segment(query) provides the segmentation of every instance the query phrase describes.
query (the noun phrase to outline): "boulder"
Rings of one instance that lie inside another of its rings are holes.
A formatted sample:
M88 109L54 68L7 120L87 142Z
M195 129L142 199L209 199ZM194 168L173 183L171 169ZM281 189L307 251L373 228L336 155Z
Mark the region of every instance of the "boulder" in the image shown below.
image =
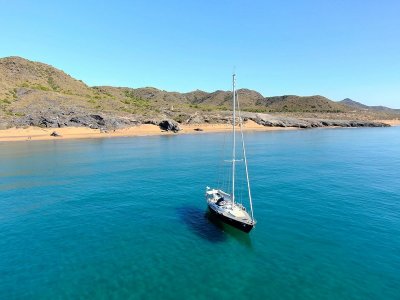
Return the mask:
M172 120L164 120L160 122L159 122L158 126L163 130L168 131L172 131L176 133L177 132L181 130L178 123Z
M38 121L37 124L40 127L52 127L53 122L50 120L42 116L41 116Z
M49 135L55 137L59 137L60 135L58 132L54 131Z
M105 125L105 121L103 117L99 115L90 115L90 117L94 119L95 121L96 119L97 124L101 126L104 126Z

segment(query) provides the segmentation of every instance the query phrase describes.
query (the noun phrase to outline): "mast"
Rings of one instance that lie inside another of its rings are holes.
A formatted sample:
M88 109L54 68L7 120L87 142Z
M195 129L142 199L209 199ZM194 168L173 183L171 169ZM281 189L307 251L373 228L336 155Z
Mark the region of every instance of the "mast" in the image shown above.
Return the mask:
M236 135L235 128L236 108L236 101L235 96L236 98L235 91L235 72L232 76L233 81L232 86L233 84L233 145L232 164L232 206L234 206L235 202L235 168L236 150Z
M242 145L243 156L245 165L245 169L246 177L248 192L249 199L251 212L251 216L254 223L254 218L253 209L251 192L250 185L249 177L248 172L248 167L246 153L244 140L244 136L242 126L242 121L240 108L238 95L237 97L236 95L238 105L239 121L241 135Z

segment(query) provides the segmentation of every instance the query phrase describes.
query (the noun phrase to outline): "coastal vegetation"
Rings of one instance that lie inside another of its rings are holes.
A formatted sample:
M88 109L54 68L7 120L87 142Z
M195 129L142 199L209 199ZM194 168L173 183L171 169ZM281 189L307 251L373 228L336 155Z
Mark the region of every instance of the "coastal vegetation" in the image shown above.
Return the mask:
M117 127L163 119L175 120L180 123L188 122L197 123L218 123L229 122L228 112L232 95L230 91L221 91L207 92L199 90L185 93L164 91L153 87L136 88L103 86L90 87L80 80L74 78L64 72L44 63L30 61L20 57L8 57L0 59L0 128L42 124L44 118L50 126L70 126L70 119L81 121L72 123L82 126L89 126L91 122L82 120L91 115L100 115L104 118L111 118L111 122ZM380 106L370 107L349 99L336 102L320 95L308 96L303 97L294 95L289 95L266 97L255 91L247 89L239 89L238 94L241 108L244 112L253 113L269 114L276 117L327 119L334 120L360 120L369 121L379 119L395 119L400 117L400 111ZM67 120L61 122L55 120Z

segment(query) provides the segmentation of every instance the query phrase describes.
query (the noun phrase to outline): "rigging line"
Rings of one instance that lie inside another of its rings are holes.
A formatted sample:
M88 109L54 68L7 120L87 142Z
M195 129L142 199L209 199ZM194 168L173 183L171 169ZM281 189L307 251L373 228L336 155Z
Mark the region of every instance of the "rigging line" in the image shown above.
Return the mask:
M248 192L250 205L252 220L254 221L253 207L252 202L251 192L249 178L248 172L247 159L245 149L245 144L244 140L242 124L243 122L241 115L239 100L239 99L238 95L236 98L237 100L238 112L239 118L239 122L241 135L242 143L243 155L245 167L246 176Z
M240 185L239 194L240 204L244 205L243 204L243 182L244 181L240 180Z
M230 187L230 178L231 174L230 173L230 169L227 164L223 161L221 161L222 165L223 175L223 190L229 193ZM227 149L226 151L227 146L226 148L225 146L223 155L225 156L226 154ZM226 138L227 135L225 133L224 137Z
M224 167L224 175L223 173L224 179L224 183L223 190L228 192L229 185L230 179L230 171L228 171L227 172L226 167Z
M227 175L228 173L227 178L228 178L227 183L226 192L231 195L232 181L232 174L230 169L228 167L227 169Z
M222 176L222 180L220 188L221 190L225 190L227 179L227 175L224 167L222 167L222 173L221 171Z
M225 150L226 133L223 133L223 145L220 152L220 162L217 173L217 180L216 180L218 189L219 188L222 188L224 176L224 163L223 161Z
M236 121L236 92L235 88L236 88L235 84L236 86L235 72L232 76L232 81L233 107L233 135L233 139L232 160L232 192L231 196L232 206L234 206L235 202L235 177L236 149L236 127L235 129Z
M247 194L246 196L247 192L246 194L247 188L246 180L243 176L241 182L241 190L243 199L243 203L246 203L247 206L246 198ZM244 171L244 166L242 166L242 175Z

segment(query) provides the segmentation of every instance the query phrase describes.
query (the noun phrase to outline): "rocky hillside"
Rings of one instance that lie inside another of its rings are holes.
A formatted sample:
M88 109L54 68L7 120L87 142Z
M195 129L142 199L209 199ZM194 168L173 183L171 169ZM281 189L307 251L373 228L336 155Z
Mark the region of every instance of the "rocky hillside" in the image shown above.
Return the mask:
M392 113L397 114L395 113L400 113L400 109L394 109L383 106L371 106L365 105L361 103L348 98L347 98L343 100L338 102L338 103L343 104L358 110L368 111L381 112Z
M53 127L62 126L120 127L144 122L155 123L163 119L172 119L180 123L185 122L229 122L229 114L225 113L230 109L232 92L219 90L211 93L198 90L187 93L169 92L150 87L134 89L123 87L112 87L108 86L90 87L83 82L51 66L38 62L34 62L18 57L8 57L0 59L0 127L36 125ZM241 109L250 112L258 113L313 114L325 114L324 118L331 119L346 118L346 114L354 111L354 107L344 102L338 103L321 96L300 97L291 95L287 96L265 97L258 92L246 89L239 89L238 93Z
M33 62L19 57L9 57L0 59L0 95L2 98L7 97L14 96L13 89L21 87L38 90L56 92L67 94L80 95L80 96L89 95L93 93L92 89L82 82L75 79L62 71L55 68L49 65L37 62Z
M330 100L322 96L311 96L303 97L292 95L284 95L286 96L267 97L257 103L257 104L265 106L269 111L278 112L312 112L331 113L346 112L351 109L347 106Z
M353 100L349 98L345 98L344 100L338 101L338 103L349 106L350 107L354 109L365 110L369 108L370 107L359 102Z

